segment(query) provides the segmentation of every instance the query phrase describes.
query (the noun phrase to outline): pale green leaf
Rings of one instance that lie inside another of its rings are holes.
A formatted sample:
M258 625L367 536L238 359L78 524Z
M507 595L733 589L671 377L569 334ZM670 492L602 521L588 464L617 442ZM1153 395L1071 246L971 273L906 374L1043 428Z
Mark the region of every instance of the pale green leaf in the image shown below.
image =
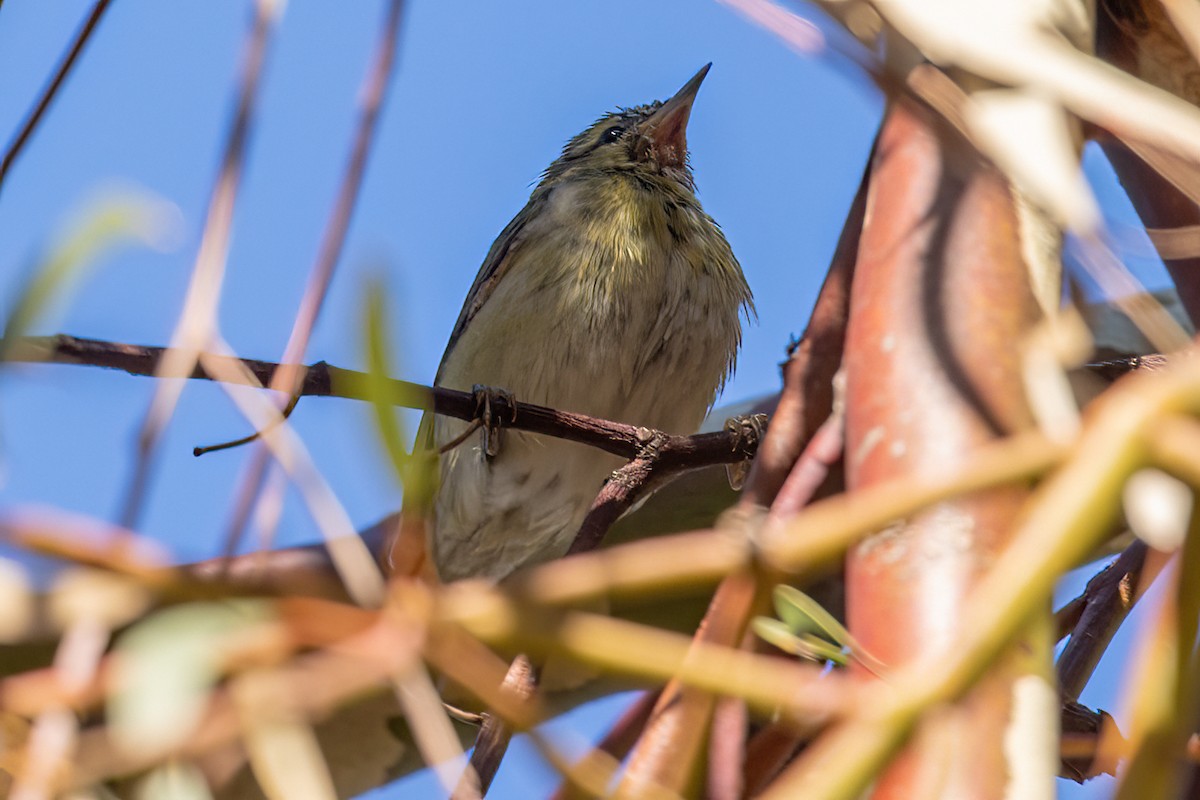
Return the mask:
M139 782L136 795L139 800L212 800L212 795L203 776L197 768L189 764L172 761L150 772Z
M787 623L777 619L766 617L757 617L752 622L752 629L757 636L780 650L805 659L819 662L830 661L844 666L847 662L847 658L841 647L808 633L796 635Z
M794 652L798 639L787 624L777 619L759 616L753 619L751 624L753 632L760 638L779 649L789 653Z
M418 398L397 398L396 389L389 377L392 373L392 361L389 344L391 340L387 325L386 306L386 291L379 283L370 283L366 289L363 315L367 370L366 392L372 404L379 433L394 470L405 491L410 508L424 508L431 498L433 485L433 460L409 456L404 446L405 436L396 413L395 405L417 405Z
M779 616L795 634L817 633L841 646L850 646L852 638L846 628L818 603L810 597L794 587L780 584L775 590L773 595L775 607Z
M232 694L242 722L243 736L252 769L263 792L269 800L336 800L337 793L316 736L307 722L284 707L287 702L273 676L268 671L251 671L240 676L232 683Z
M93 203L58 237L49 253L38 262L8 315L3 334L6 343L25 334L56 300L68 294L105 253L122 244L139 243L149 246L162 246L178 228L179 211L175 206L147 191L124 191L106 193ZM8 348L0 345L0 356Z
M182 605L159 612L133 627L119 639L115 652L113 683L108 708L108 717L114 742L118 747L144 756L147 752L166 753L182 743L199 722L205 710L211 688L220 677L221 643L229 635L263 623L269 619L269 605L259 601L229 601Z
M804 634L799 637L801 652L796 653L820 661L829 661L844 667L848 662L848 656L841 646L834 644L812 634Z

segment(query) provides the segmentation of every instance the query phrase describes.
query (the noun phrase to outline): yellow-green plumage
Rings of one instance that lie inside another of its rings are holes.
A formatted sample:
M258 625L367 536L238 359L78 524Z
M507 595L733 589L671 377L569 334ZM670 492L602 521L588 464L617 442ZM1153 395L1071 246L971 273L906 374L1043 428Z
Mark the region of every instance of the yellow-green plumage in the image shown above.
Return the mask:
M740 339L741 311L751 309L750 290L724 236L696 199L683 136L687 113L706 68L670 101L616 112L603 117L568 143L561 157L550 166L528 202L493 245L468 296L438 372L436 385L468 391L476 384L509 390L518 400L679 433L693 433L733 366ZM584 445L505 430L500 452L488 460L476 438L443 455L432 546L434 561L443 581L472 576L501 578L521 566L564 554L602 483L621 460ZM461 434L468 423L439 416L433 434L439 447Z

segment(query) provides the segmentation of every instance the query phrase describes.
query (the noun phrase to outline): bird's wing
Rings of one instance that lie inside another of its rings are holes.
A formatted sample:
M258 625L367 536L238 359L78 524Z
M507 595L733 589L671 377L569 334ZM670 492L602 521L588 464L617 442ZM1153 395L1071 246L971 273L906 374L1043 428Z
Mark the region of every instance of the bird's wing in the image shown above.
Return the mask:
M535 218L545 203L549 193L536 192L525 206L505 228L493 243L468 293L450 337L435 379L435 385L440 383L442 371L447 360L466 328L491 296L507 272L522 241L529 221Z

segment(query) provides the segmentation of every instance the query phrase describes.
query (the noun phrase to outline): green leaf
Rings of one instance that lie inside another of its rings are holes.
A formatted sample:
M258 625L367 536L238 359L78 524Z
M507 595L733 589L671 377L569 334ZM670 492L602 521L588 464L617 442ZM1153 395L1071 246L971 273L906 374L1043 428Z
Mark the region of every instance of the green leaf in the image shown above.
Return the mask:
M792 586L781 585L776 587L773 595L775 607L779 616L794 634L816 633L843 647L850 647L854 641L851 635L841 623L809 596Z
M200 721L207 707L209 692L220 677L222 642L230 635L270 620L270 606L262 601L241 600L185 604L161 611L129 629L119 640L115 649L113 684L108 705L108 715L114 743L128 752L144 755L149 751L164 754L183 742Z
M374 409L376 422L384 448L406 495L406 505L411 509L424 509L431 502L434 485L433 468L434 460L409 454L404 447L405 436L394 406L398 402L412 404L404 398L397 398L395 384L391 381L392 363L389 344L391 340L386 322L386 290L377 282L370 282L367 287L364 300L365 342L367 369L367 383L364 389Z
M842 647L810 634L804 634L799 637L802 649L811 654L809 657L819 661L829 661L845 667L848 663L848 656Z
M758 616L751 621L752 629L757 636L777 648L786 652L794 653L799 640L786 623L773 618Z
M770 644L783 651L805 659L820 662L831 661L844 666L847 662L847 657L840 647L811 634L796 635L787 623L777 619L766 617L757 617L751 622L754 633Z

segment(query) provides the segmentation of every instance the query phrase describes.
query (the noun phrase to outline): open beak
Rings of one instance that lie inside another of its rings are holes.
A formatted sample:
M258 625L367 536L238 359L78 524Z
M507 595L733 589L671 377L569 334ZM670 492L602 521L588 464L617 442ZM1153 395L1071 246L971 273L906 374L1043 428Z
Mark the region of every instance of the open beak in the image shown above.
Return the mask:
M694 99L711 66L711 62L703 67L673 96L668 100L650 117L641 124L642 132L652 143L658 162L665 166L684 166L687 154L686 129Z

